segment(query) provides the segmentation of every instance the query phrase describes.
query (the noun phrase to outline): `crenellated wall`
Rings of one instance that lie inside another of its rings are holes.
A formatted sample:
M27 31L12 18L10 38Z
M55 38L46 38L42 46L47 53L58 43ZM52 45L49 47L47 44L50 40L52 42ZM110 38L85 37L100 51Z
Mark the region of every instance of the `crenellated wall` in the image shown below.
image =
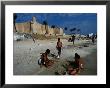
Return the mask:
M16 28L17 31L21 33L30 33L31 31L31 26L30 22L27 22L23 23L17 23L15 24ZM15 27L14 30L15 32Z
M24 33L28 33L41 34L46 34L46 33L50 35L55 35L60 34L58 35L63 35L63 29L61 28L56 27L58 28L52 28L49 26L48 25L45 27L46 26L37 22L36 21L35 17L32 18L34 19L30 22L19 23L15 23L17 32ZM15 26L14 28L14 33L15 31Z

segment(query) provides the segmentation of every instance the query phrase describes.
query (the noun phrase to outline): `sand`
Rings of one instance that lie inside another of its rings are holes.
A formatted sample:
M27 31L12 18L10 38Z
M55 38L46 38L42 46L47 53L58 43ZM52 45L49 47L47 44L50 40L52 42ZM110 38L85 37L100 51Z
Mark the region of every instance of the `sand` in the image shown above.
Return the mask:
M13 66L14 70L13 71L14 75L55 75L57 71L58 72L60 73L66 71L65 67L67 63L67 61L74 61L74 53L78 53L84 60L85 64L85 68L81 71L79 75L97 75L97 43L93 44L92 43L90 40L75 40L75 45L72 44L72 42L68 42L66 39L62 39L63 45L62 53L60 59L55 58L51 57L48 58L51 59L55 60L54 65L53 63L52 67L48 68L42 67L41 69L40 66L38 64L38 60L40 57L40 53L46 52L45 51L46 49L50 49L53 54L57 55L56 44L57 40L56 39L50 40L36 40L35 44L32 40L33 39L27 39L29 40L19 41L14 41L14 51ZM84 45L90 46L88 47L84 47Z

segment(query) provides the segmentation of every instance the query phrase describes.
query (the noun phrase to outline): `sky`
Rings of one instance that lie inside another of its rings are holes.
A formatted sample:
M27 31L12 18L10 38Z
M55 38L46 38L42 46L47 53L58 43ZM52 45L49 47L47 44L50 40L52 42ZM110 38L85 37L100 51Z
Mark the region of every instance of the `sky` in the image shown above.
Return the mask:
M64 30L64 33L67 34L72 34L73 32L69 31L73 28L80 29L80 31L79 32L75 31L74 30L74 33L87 34L92 33L96 34L97 32L97 14L95 13L16 13L17 17L15 21L17 23L25 22L30 21L31 21L33 16L36 17L36 21L42 24L44 20L45 21L46 20L49 26L56 25L58 27L60 27L64 29L66 26L67 28L67 30Z

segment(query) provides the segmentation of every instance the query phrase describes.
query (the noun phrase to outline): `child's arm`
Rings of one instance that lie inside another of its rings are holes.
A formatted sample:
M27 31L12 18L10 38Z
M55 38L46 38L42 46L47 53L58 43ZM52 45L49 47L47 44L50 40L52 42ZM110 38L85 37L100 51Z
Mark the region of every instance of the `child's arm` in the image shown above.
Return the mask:
M61 43L61 48L62 46L62 41Z
M57 49L58 46L58 41L56 47Z

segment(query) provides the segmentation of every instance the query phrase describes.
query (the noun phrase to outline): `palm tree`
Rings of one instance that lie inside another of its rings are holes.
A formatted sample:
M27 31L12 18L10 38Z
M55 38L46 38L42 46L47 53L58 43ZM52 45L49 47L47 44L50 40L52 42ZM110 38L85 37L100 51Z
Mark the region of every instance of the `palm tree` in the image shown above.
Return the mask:
M66 30L64 31L67 31L67 27L63 28Z
M76 31L76 28L73 28L69 30L72 32Z
M14 13L14 17L13 21L15 30L17 33L16 24L15 26L15 21L17 17L16 13Z
M47 25L48 25L47 21L43 21L43 25L45 25L46 34L48 34L48 29Z
M76 31L76 28L71 29L74 31Z
M50 27L54 29L55 27L55 25L53 25Z

